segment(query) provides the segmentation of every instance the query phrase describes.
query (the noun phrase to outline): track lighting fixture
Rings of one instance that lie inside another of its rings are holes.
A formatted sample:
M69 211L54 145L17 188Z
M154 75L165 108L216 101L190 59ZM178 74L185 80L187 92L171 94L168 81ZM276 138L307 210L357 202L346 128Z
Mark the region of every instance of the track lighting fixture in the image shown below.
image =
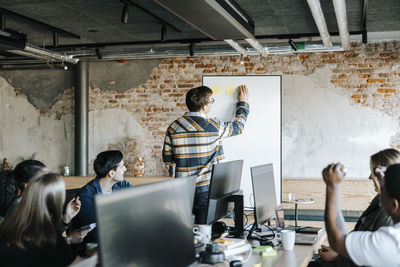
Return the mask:
M167 39L166 32L167 34L167 29L165 25L163 24L161 24L161 41L166 41Z
M95 51L95 53L98 59L102 59L103 55L99 48L96 48Z
M290 38L288 42L291 47L295 52L296 50L297 52L298 48L295 43L292 39L291 40Z
M124 4L122 12L121 22L125 24L129 23L128 22L128 16L129 6L126 4Z
M190 57L193 57L194 55L194 50L193 52L194 45L192 42L189 46L189 53Z

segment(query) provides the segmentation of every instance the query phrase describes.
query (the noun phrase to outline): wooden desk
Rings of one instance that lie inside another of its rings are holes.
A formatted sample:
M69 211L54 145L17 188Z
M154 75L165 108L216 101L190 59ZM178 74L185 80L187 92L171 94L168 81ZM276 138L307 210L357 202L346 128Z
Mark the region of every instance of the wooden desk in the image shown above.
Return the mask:
M317 240L313 245L295 245L294 250L292 251L284 251L282 246L277 249L277 256L271 257L264 257L260 256L257 252L252 252L252 256L248 261L243 264L244 267L253 267L258 265L256 264L261 264L260 267L306 267L310 261L312 257L317 251L321 246L321 244L325 241L327 237L326 233L323 233ZM206 266L229 267L229 262L225 260L225 262L212 265L208 264L201 264L200 266L206 267ZM241 255L245 260L249 254L245 253Z
M63 178L66 184L66 189L69 189L80 188L90 181L96 177L94 176L63 176ZM157 176L143 176L141 177L125 177L126 180L134 186L139 185L151 183L168 180L168 179L172 179L171 177Z

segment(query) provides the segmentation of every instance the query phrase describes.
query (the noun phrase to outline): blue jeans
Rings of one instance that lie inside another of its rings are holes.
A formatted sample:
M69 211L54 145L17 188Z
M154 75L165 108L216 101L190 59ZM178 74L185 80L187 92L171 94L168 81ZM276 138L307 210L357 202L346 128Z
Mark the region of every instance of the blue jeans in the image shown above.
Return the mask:
M195 224L206 224L207 211L208 203L208 198L209 192L207 186L207 192L200 189L199 191L197 187L196 190L194 198L193 213L195 216Z

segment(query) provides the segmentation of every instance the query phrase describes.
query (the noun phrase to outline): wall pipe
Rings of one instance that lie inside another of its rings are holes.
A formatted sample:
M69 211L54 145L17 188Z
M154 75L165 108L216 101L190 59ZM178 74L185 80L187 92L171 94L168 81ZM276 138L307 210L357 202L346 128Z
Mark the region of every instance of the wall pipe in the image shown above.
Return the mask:
M341 39L342 46L344 50L350 49L350 40L347 21L346 6L345 0L333 0L333 3L336 16Z
M88 90L89 84L88 61L81 61L76 65L75 72L75 129L74 164L75 170L74 175L79 176L88 176Z
M310 9L316 25L320 34L323 43L326 48L331 48L332 44L325 20L319 0L307 0Z

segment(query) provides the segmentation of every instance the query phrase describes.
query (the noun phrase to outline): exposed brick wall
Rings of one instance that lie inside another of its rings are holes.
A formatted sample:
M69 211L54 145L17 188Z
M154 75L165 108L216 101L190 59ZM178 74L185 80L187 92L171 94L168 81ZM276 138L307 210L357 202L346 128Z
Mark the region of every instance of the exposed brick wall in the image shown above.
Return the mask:
M91 88L89 93L90 99L90 110L113 109L124 109L141 122L142 127L147 128L151 135L145 138L144 143L138 152L138 140L127 140L128 144L124 146L125 157L129 159L128 165L133 162L135 156L140 153L144 156L148 167L146 175L157 175L166 174L161 159L161 153L165 131L168 125L186 110L185 101L185 94L190 88L201 85L203 75L247 75L278 74L289 75L293 74L308 75L314 72L317 68L328 66L333 72L330 82L335 86L343 88L345 94L357 105L363 105L386 112L392 116L400 117L400 103L399 99L400 79L400 42L390 42L365 45L353 44L351 50L342 52L304 53L281 55L274 55L263 58L259 56L253 56L245 57L242 63L239 56L199 57L168 59L163 60L159 66L155 68L146 83L132 89L114 91L97 88ZM73 112L73 90L64 91L64 97L54 105L50 112L56 112L60 118L63 114ZM392 146L400 147L400 134ZM119 148L114 144L107 144L109 148Z

